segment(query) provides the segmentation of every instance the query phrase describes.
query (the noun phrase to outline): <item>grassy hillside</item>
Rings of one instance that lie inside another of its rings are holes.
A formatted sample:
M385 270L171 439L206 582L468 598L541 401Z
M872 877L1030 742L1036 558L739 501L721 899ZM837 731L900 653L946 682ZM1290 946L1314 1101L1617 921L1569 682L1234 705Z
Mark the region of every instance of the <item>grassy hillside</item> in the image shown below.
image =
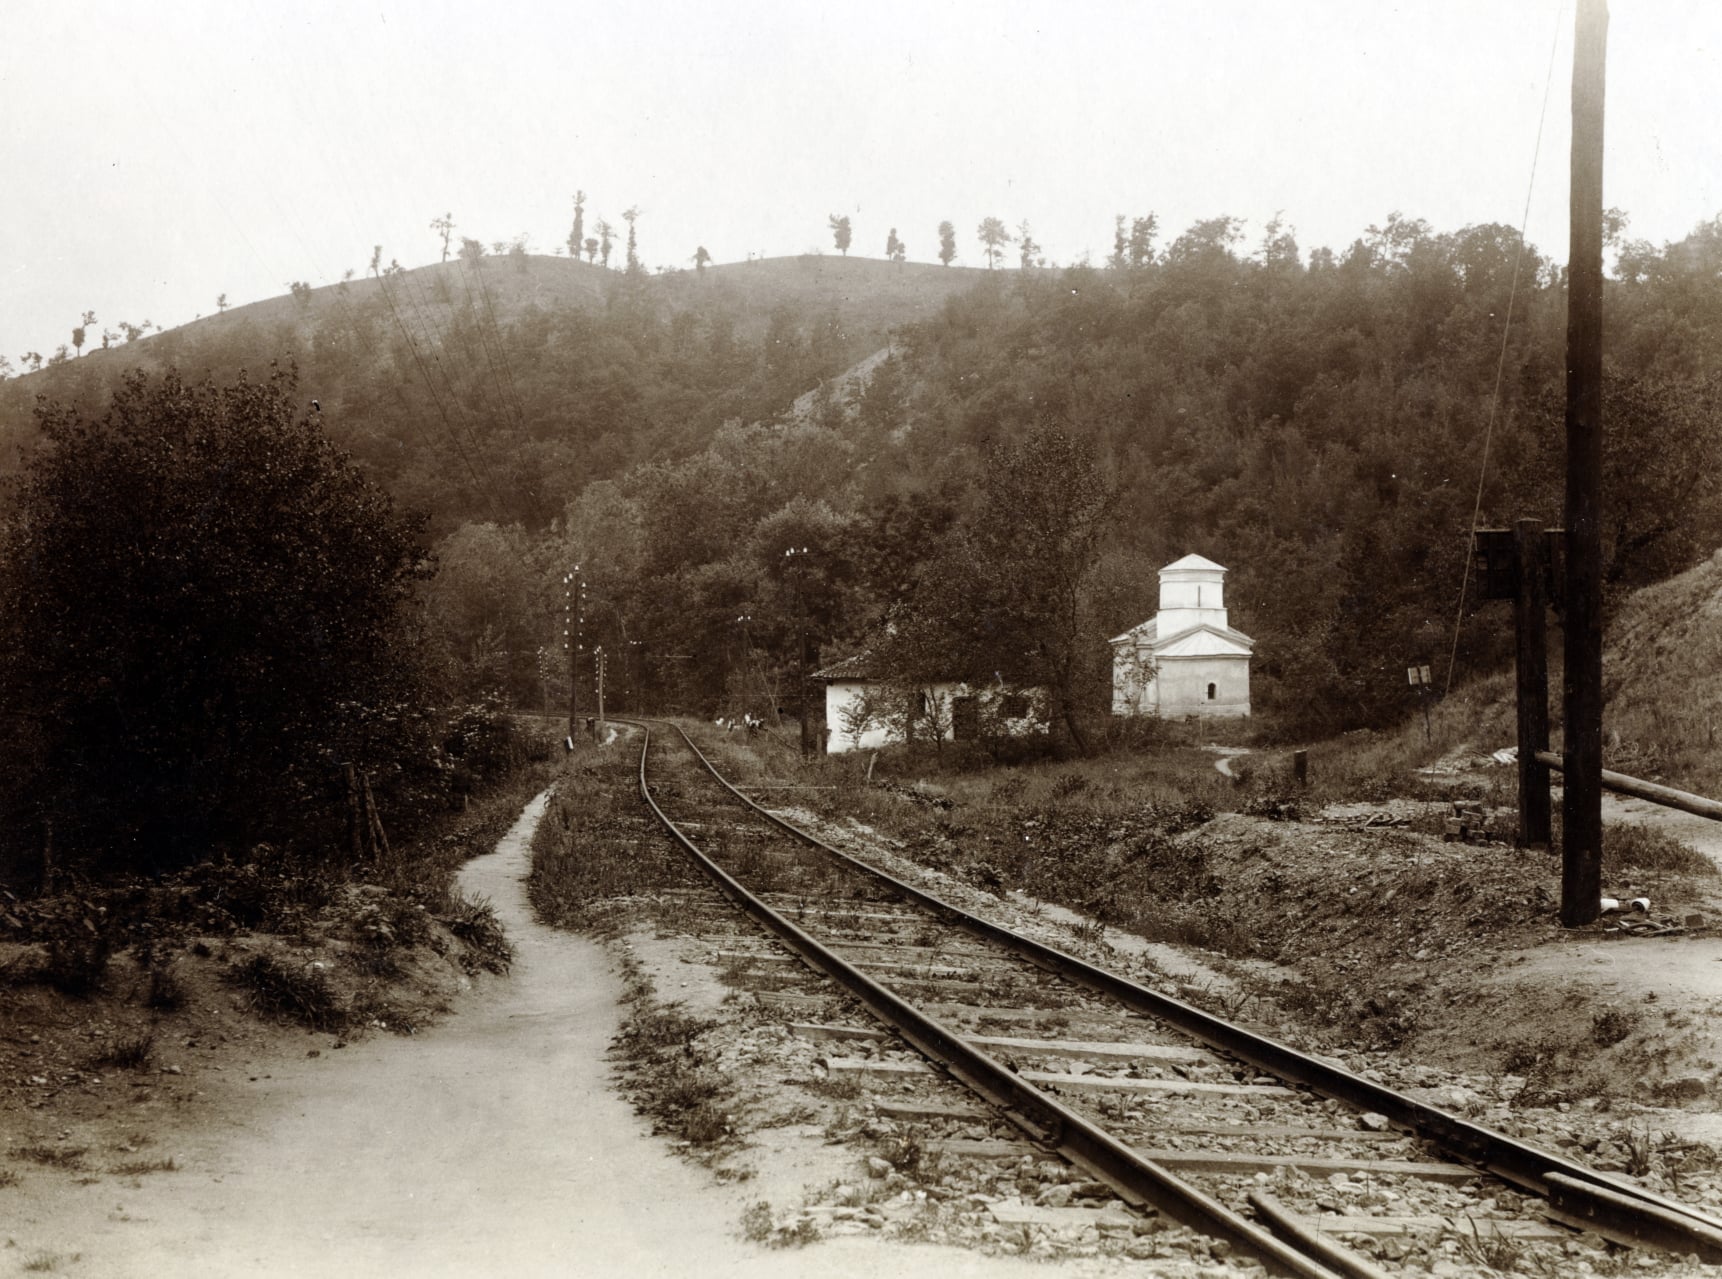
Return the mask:
M1604 659L1606 756L1609 767L1709 795L1722 795L1722 761L1717 754L1717 721L1722 702L1722 550L1708 560L1668 580L1640 590L1623 601L1609 630Z

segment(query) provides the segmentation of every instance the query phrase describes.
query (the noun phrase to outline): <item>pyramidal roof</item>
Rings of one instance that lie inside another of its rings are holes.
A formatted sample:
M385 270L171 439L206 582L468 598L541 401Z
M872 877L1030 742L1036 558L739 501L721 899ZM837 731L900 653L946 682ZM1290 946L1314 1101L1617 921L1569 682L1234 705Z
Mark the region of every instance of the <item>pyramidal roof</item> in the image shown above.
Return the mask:
M1223 572L1227 571L1224 567L1197 554L1191 553L1171 564L1165 566L1161 571L1184 570L1203 570Z

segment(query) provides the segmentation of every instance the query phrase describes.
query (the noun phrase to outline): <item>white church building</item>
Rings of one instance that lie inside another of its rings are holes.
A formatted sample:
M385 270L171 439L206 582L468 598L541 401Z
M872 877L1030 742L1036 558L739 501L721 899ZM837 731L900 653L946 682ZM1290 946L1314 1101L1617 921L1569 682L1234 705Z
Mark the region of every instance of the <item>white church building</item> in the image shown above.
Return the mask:
M1255 641L1230 627L1223 596L1226 568L1192 553L1159 570L1159 611L1155 617L1110 640L1113 651L1113 713L1120 716L1205 717L1247 717L1250 713L1250 661Z

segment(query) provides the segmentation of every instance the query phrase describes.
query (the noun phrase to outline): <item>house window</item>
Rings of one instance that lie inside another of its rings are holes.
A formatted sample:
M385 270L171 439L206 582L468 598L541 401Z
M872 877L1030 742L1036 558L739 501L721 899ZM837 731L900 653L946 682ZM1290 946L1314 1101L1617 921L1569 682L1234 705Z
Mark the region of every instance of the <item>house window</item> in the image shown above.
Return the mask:
M1028 697L1022 693L1007 693L1000 699L999 712L1002 718L1009 719L1018 719L1026 717L1029 712Z
M1207 686L1207 700L1211 701L1216 700L1217 688L1215 683L1210 682Z
M926 690L918 691L917 716L921 718L928 718L931 714L931 704Z

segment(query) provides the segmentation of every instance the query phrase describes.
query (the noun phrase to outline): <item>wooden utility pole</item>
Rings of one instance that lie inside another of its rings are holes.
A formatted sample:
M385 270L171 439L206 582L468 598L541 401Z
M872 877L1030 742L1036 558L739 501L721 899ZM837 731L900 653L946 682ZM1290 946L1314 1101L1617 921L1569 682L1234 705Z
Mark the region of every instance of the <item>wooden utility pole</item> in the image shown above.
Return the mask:
M1602 317L1602 202L1607 0L1578 0L1572 93L1571 230L1568 278L1565 523L1567 544L1565 598L1563 857L1561 923L1569 928L1594 922L1601 910L1601 778L1602 642L1600 540Z
M1516 657L1516 682L1519 818L1518 844L1523 847L1548 849L1551 837L1549 770L1535 755L1548 748L1548 701L1546 615L1547 601L1548 543L1539 520L1519 519L1513 533L1516 574L1514 597Z
M579 682L578 657L583 626L584 584L578 563L572 572L565 575L565 623L564 634L569 660L568 738L573 739L579 730L578 713L578 694Z
M595 650L597 717L594 728L594 740L601 741L604 732L606 656L602 645Z

